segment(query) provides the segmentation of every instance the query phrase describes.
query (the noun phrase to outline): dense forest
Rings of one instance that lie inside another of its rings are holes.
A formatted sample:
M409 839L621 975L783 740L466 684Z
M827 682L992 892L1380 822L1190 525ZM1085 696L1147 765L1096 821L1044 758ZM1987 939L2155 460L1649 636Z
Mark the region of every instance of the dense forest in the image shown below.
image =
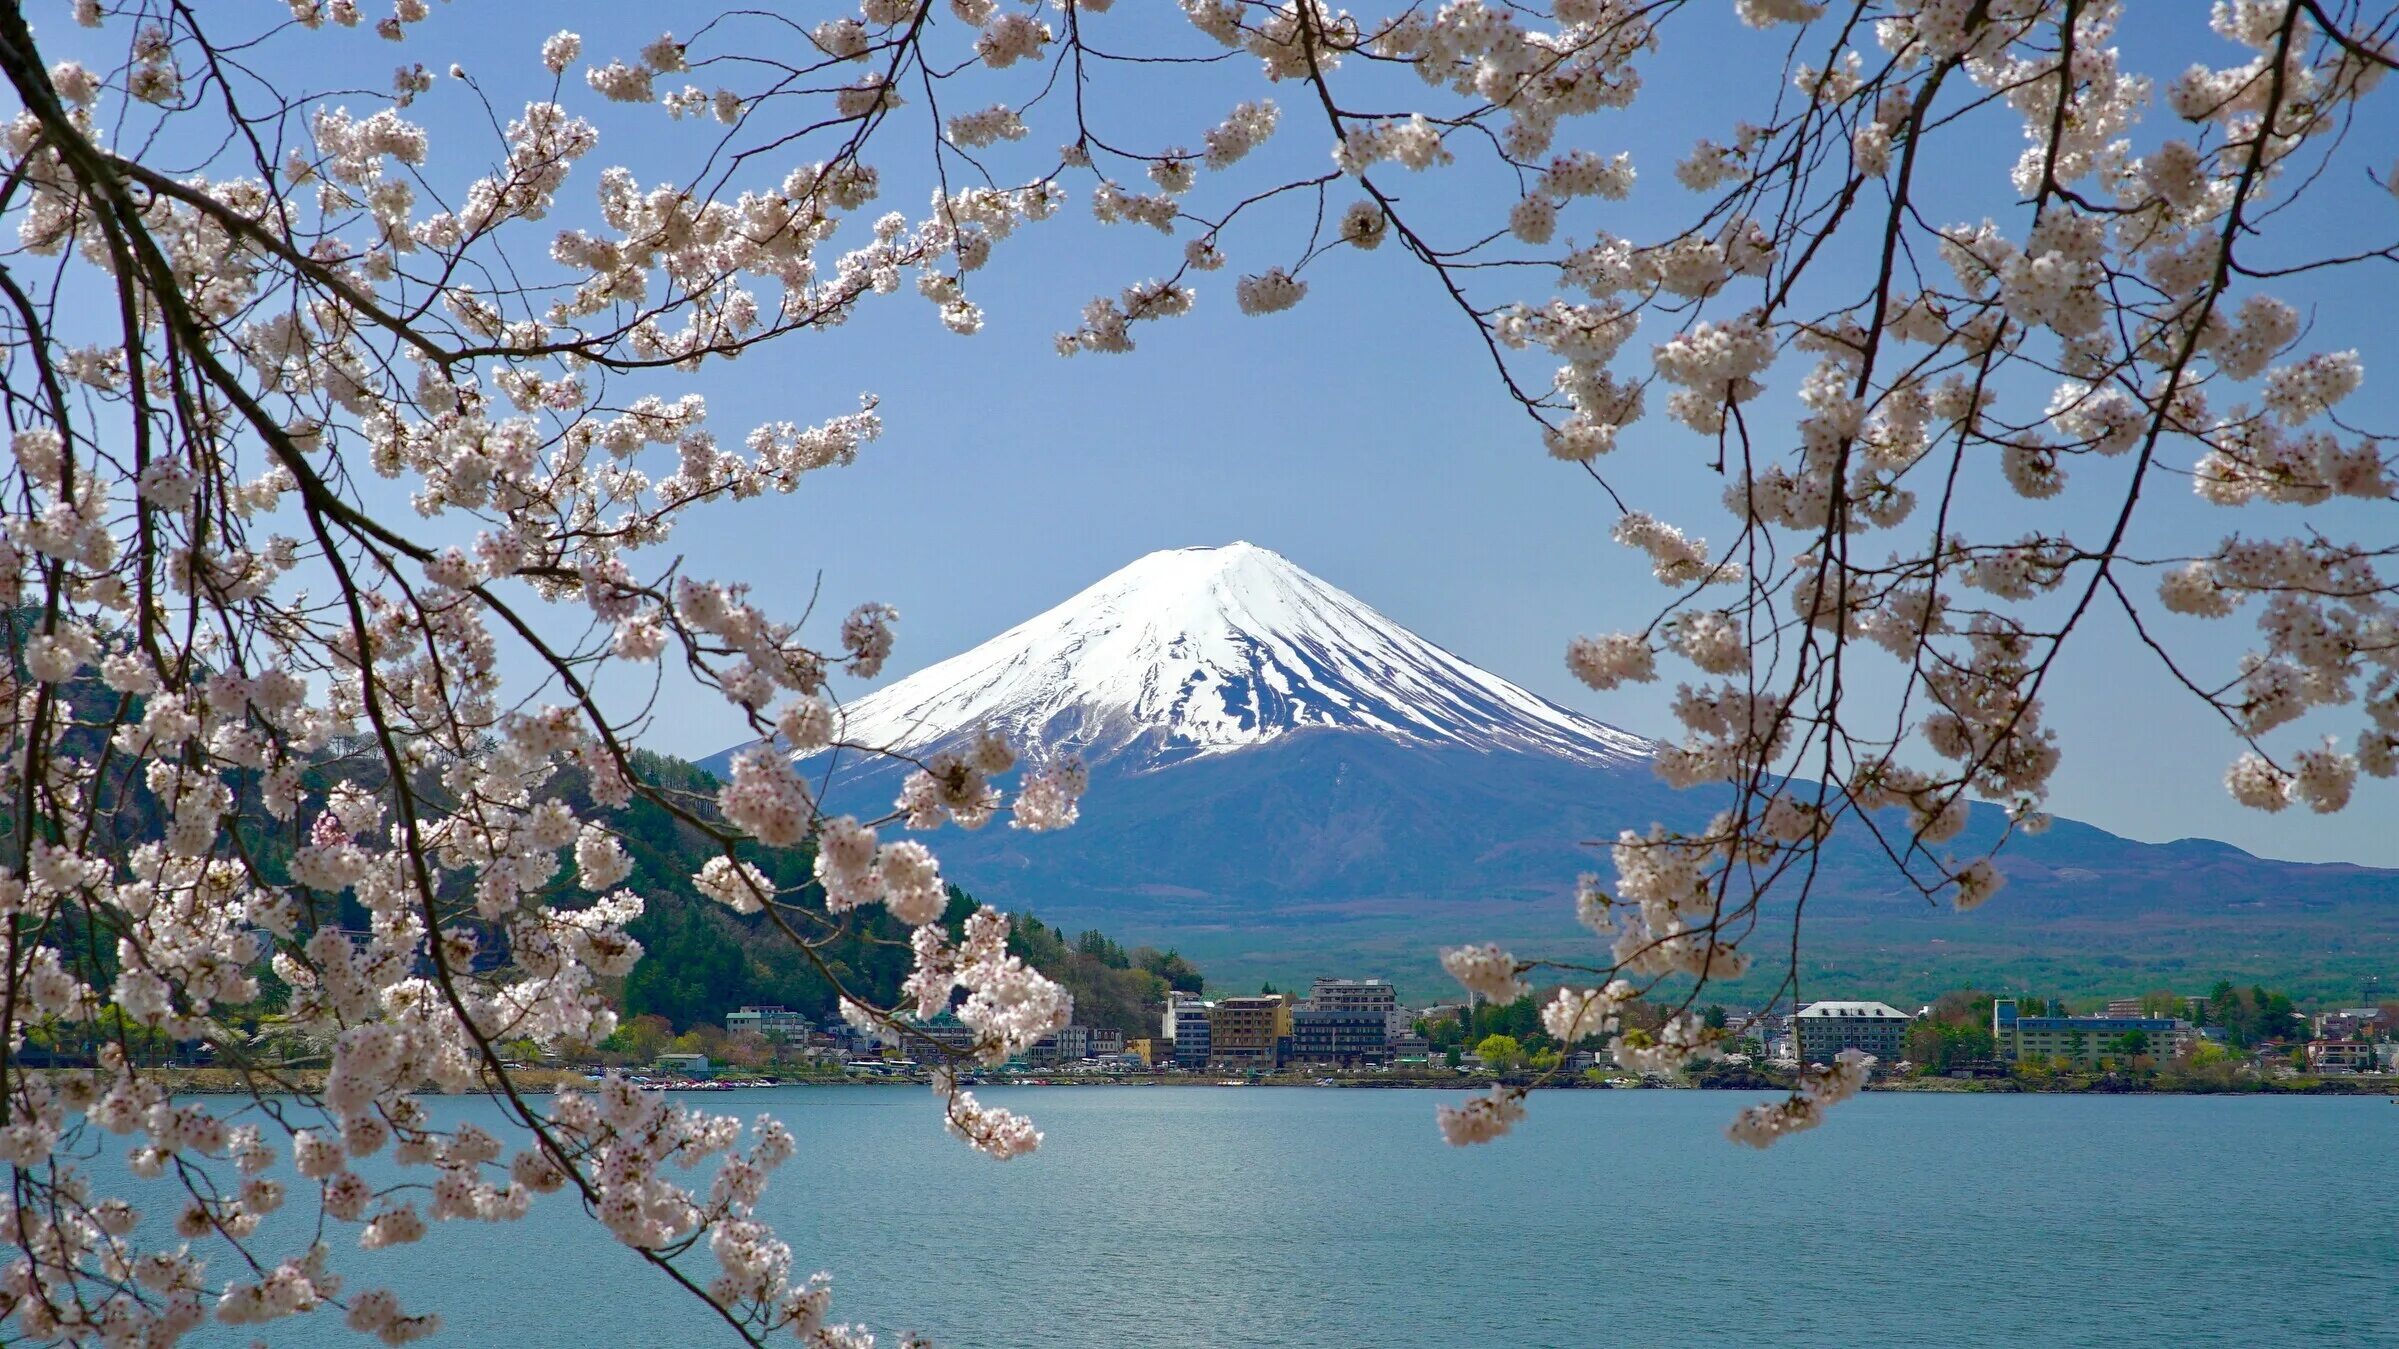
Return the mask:
M749 1003L785 1005L821 1021L835 1014L832 976L882 1002L893 1002L912 961L907 931L877 906L853 913L839 932L824 917L810 849L767 850L744 844L740 852L782 886L805 886L800 900L818 916L791 919L803 934L818 941L814 961L764 915L740 916L698 895L690 878L717 848L706 835L645 798L613 811L595 808L578 771L565 767L548 786L588 818L603 819L619 833L635 867L623 885L645 898L647 912L629 928L647 954L615 992L624 1018L658 1015L680 1029L721 1022L725 1013ZM1124 948L1095 930L1073 938L1021 914L1011 943L1015 953L1074 993L1079 1023L1147 1035L1168 988L1201 989L1201 972L1175 952ZM131 777L133 760L105 756L92 724L112 715L119 697L87 674L59 686L77 724L64 733L69 748L92 755L108 767L91 788L112 806L105 816L123 843L160 836L165 823L157 804ZM308 808L278 822L260 805L258 773L227 773L236 800L235 838L250 861L269 877L279 876L315 812ZM103 988L115 977L115 934L73 906L49 935L71 971ZM338 741L302 774L302 792L313 802L341 780L378 790L382 783L381 759L363 742ZM644 781L682 796L696 815L711 816L718 782L703 769L679 759L637 750L634 770ZM365 927L365 912L345 894L320 912L308 901L303 926ZM262 997L232 1022L250 1025L281 1010L288 992L271 971L261 971ZM583 902L571 869L562 867L545 899L565 909ZM8 611L0 638L16 663L30 612ZM945 919L955 933L976 902L953 885ZM418 793L436 803L444 793L438 773L428 769ZM0 805L0 840L17 836L12 801Z

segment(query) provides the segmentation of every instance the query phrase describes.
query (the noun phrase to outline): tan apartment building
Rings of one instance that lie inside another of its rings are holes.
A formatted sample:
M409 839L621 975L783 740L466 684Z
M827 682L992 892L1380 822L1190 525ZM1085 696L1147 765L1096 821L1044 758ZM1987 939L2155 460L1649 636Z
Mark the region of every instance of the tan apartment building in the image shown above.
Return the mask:
M1272 1069L1278 1066L1293 1028L1290 1003L1278 994L1218 999L1210 1010L1210 1062L1223 1067Z

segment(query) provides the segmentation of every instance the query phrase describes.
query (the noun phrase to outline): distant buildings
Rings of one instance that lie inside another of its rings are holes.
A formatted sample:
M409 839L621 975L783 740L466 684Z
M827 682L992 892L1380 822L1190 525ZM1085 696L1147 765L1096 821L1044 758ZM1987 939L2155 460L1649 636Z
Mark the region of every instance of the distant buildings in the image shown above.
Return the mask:
M2144 1007L2145 998L2119 998L2108 1000L2104 1015L2113 1018L2149 1018L2155 1015ZM2179 999L2187 1016L2198 1016L2204 1009L2207 1001L2204 997L2192 996Z
M726 1031L730 1034L756 1033L778 1043L789 1041L804 1042L815 1027L807 1017L779 1006L758 1006L752 1005L726 1014L724 1021Z
M1385 1063L1391 1054L1386 1014L1380 1011L1302 1008L1290 1013L1290 1061L1351 1067Z
M1211 1044L1208 1061L1213 1065L1237 1069L1274 1069L1282 1063L1293 1028L1291 1005L1280 994L1219 999L1209 1013Z
M945 1011L929 1020L913 1023L912 1030L946 1049L963 1053L971 1049L979 1037L974 1030L958 1020L954 1014Z
M1388 1016L1397 1006L1396 991L1388 981L1381 979L1345 979L1320 976L1314 979L1305 1005L1312 1010L1323 1011L1366 1012Z
M2399 1032L2399 1018L2387 1017L2379 1007L2351 1007L2318 1013L2313 1019L2314 1035L2321 1040L2381 1038Z
M2063 1061L2095 1069L2101 1060L2142 1055L2161 1060L2178 1057L2197 1043L2196 1027L2179 1019L2136 1016L2019 1016L2017 1002L2003 998L1993 1004L1993 1031L1996 1055L2004 1063Z
M1091 1056L1093 1028L1079 1025L1068 1025L1042 1038L1024 1055L1028 1063L1050 1066L1078 1062Z
M1788 1065L1797 1061L1798 1047L1792 1032L1793 1014L1765 1009L1738 1023L1736 1036L1756 1039L1766 1061Z
M1079 1073L1422 1069L1443 1059L1415 1027L1468 1017L1464 1003L1407 1008L1387 979L1318 976L1303 999L1287 993L1208 999L1171 989L1154 1033L1135 1036L1113 1029L1072 1024L1040 1039L1013 1066ZM2189 999L2192 1018L2140 1015L2142 999L2116 999L2102 1016L2025 1016L2012 998L1992 1003L1990 1055L1962 1061L1948 1040L1933 1066L1951 1076L2005 1076L2013 1067L2140 1070L2187 1057L2211 1043L2210 1062L2237 1046L2250 1058L2280 1074L2399 1073L2399 1005L2338 1007L2315 1012L2299 1023L2315 1033L2249 1045L2223 1026L2195 1026L2209 1011L2205 999ZM1726 1007L1723 1018L1726 1048L1792 1068L1828 1063L1853 1048L1893 1067L1909 1056L1908 1029L1935 1013L1929 1006L1912 1015L1880 1001L1829 1000L1783 1009ZM821 1027L784 1006L752 1003L724 1015L728 1035L769 1040L778 1059L952 1060L973 1050L979 1036L947 1011L927 1021L899 1016L900 1034L867 1032L833 1019ZM720 1063L660 1059L659 1070L698 1076ZM1452 1050L1469 1072L1482 1065L1469 1043ZM1571 1073L1584 1061L1605 1063L1605 1052L1568 1061Z
M1383 979L1345 979L1320 976L1313 981L1307 1002L1292 1012L1289 1057L1292 1062L1349 1067L1384 1064L1390 1060L1394 1020L1402 1016L1393 986ZM1404 1035L1410 1024L1403 1021L1398 1033Z
M1842 1050L1854 1048L1874 1056L1886 1065L1899 1061L1909 1016L1881 1002L1827 1001L1808 1004L1792 1020L1800 1064L1830 1064Z
M1466 1003L1436 1003L1421 1009L1416 1018L1429 1023L1442 1020L1453 1020L1464 1022L1470 1009Z
M2308 1042L2306 1049L2306 1060L2309 1071L2317 1073L2349 1073L2374 1071L2378 1064L2375 1046L2367 1041L2348 1039L2327 1039Z
M1175 1067L1189 1071L1206 1068L1210 1060L1212 1045L1212 1005L1194 994L1170 992L1162 1020L1161 1035L1168 1043L1170 1061Z
M829 1025L821 1032L827 1049L835 1056L873 1055L880 1048L880 1037L875 1033L837 1020Z
M1414 1026L1465 1017L1469 1008L1455 1003L1410 1010L1387 979L1319 977L1303 999L1285 993L1206 1000L1193 993L1171 990L1154 1034L1132 1035L1113 1029L1072 1024L1040 1039L1015 1066L1080 1074L1400 1068L1423 1068L1442 1059ZM2148 1067L2190 1055L2204 1043L2230 1048L2226 1027L2193 1025L2206 1010L2202 1000L2192 999L2193 1019L2139 1015L2141 999L2113 999L2103 1016L2023 1016L2016 1001L2000 998L1992 1006L1993 1049L1989 1057L1961 1063L1944 1052L1937 1065L1952 1076L2004 1076L2015 1065L2101 1070L2102 1065ZM1786 1066L1831 1063L1844 1049L1860 1050L1891 1066L1908 1056L1907 1030L1934 1009L1909 1014L1877 1000L1827 1000L1788 1010L1724 1008L1727 1045ZM862 1031L837 1020L818 1028L804 1015L779 1005L751 1004L724 1015L726 1032L773 1042L777 1058L892 1058L939 1061L972 1051L979 1036L948 1011L922 1023L903 1014L898 1036ZM2312 1013L2313 1036L2246 1047L2275 1072L2333 1074L2399 1072L2399 1008L2353 1006ZM699 1077L718 1066L698 1056L660 1058L658 1071ZM1469 1045L1460 1046L1460 1061L1470 1071L1482 1066Z
M2312 1028L2317 1039L2334 1040L2358 1038L2362 1029L2369 1023L2371 1008L2368 1017L2359 1017L2353 1008L2316 1014L2312 1019Z

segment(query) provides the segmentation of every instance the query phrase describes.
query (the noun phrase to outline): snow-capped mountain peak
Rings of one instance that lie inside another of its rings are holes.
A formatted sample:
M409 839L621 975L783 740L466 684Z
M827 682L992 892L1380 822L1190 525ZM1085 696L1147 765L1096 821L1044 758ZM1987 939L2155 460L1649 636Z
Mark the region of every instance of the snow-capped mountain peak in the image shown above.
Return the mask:
M1227 753L1314 728L1340 728L1412 743L1545 753L1593 763L1628 762L1650 752L1643 739L1572 712L1450 654L1266 548L1240 542L1147 554L1046 612L982 644L847 705L842 738L895 749L924 750L985 725L1101 760L1129 751L1150 765Z

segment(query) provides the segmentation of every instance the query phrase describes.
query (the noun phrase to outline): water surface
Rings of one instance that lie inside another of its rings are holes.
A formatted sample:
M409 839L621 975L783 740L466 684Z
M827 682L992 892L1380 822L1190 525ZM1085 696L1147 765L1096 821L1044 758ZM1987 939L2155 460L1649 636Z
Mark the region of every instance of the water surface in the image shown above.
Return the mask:
M1033 1114L1048 1136L1037 1155L998 1165L942 1135L933 1097L919 1088L790 1089L680 1098L744 1115L771 1108L799 1137L799 1159L778 1176L764 1208L803 1262L834 1274L837 1316L892 1333L919 1329L946 1346L1570 1346L2399 1345L2399 1112L2379 1097L2286 1099L1869 1094L1840 1107L1824 1129L1759 1154L1723 1141L1721 1124L1749 1097L1715 1092L1578 1092L1541 1095L1518 1132L1485 1149L1449 1149L1433 1128L1434 1092L1248 1088L985 1089L985 1099ZM445 1342L468 1345L648 1346L731 1342L700 1307L552 1198L519 1225L442 1224L422 1246L342 1257L342 1267L445 1314ZM273 1344L358 1344L335 1324L304 1320L266 1328ZM438 1102L440 1112L496 1116L487 1101Z

